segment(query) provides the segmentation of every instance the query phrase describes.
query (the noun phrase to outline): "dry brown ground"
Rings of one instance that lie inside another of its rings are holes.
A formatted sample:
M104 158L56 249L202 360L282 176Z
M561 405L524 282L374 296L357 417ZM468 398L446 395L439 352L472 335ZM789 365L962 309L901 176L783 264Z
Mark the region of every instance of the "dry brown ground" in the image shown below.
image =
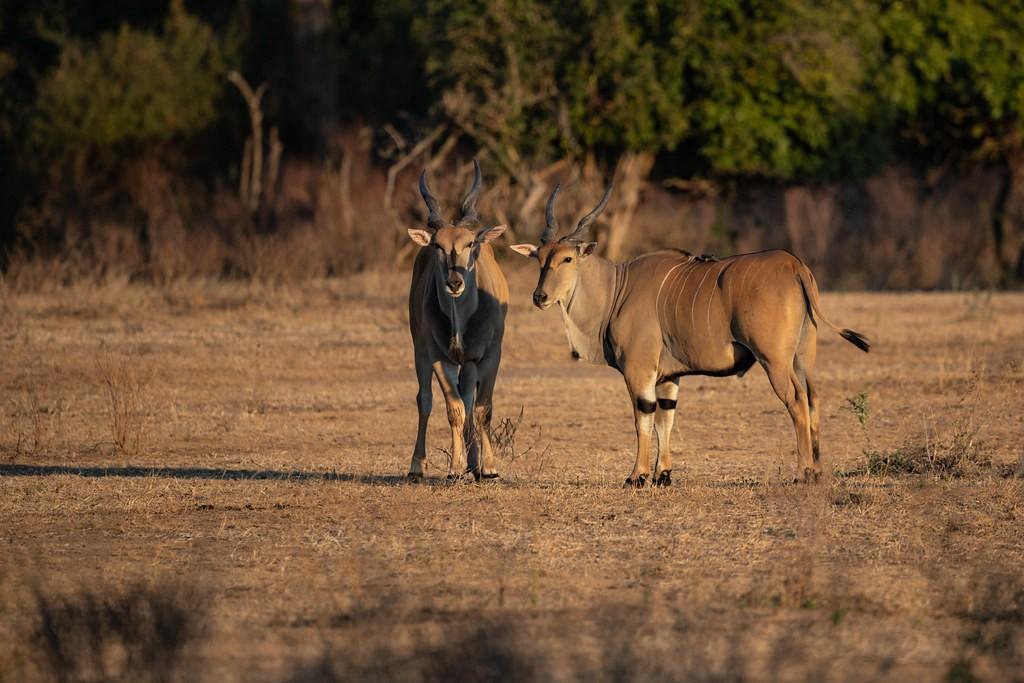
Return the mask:
M829 333L820 342L817 375L824 404L822 434L831 480L819 486L792 485L795 463L790 423L759 368L740 379L684 379L675 433L675 487L630 491L619 487L632 463L632 419L621 378L611 370L572 363L557 314L527 307L532 272L515 274L505 356L495 400L498 419L524 414L515 439L515 459L504 453L500 480L480 485L404 484L415 428L414 380L404 304L405 274L377 275L291 287L190 283L157 289L115 284L37 294L2 293L0 482L0 670L13 680L40 678L60 664L43 656L65 647L73 674L89 667L71 624L51 626L47 647L38 600L67 596L66 623L85 618L85 595L116 596L132 586L175 603L202 633L158 666L189 680L449 680L456 677L576 680L1021 680L1024 640L1024 482L1009 475L1022 454L1024 427L1024 296L1017 294L825 294L824 307L832 319L873 336L878 348L867 356ZM891 454L902 448L993 458L995 467L972 467L961 477L849 474L865 464L865 450ZM445 416L437 397L429 442L434 477L444 470ZM103 668L135 677L125 648L104 641ZM869 399L865 429L845 403L861 392Z

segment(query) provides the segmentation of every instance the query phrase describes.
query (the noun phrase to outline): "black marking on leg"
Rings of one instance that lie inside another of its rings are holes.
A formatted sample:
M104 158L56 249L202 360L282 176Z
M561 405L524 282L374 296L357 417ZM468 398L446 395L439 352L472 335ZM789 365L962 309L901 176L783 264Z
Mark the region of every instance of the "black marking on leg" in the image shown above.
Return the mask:
M666 470L661 472L655 482L657 486L671 486L671 470Z
M645 399L638 397L636 400L637 409L642 413L647 414L654 413L658 405L653 401L648 401Z
M677 400L664 398L658 398L657 401L658 408L665 410L674 410L677 405Z

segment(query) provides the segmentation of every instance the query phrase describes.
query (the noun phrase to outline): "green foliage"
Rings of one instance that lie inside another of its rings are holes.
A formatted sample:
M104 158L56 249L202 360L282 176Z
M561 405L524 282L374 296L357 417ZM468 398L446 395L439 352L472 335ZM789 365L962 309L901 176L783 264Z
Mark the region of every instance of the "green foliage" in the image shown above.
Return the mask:
M673 149L691 127L685 107L685 52L676 40L682 27L677 8L670 3L640 2L604 2L592 0L581 4L579 11L562 19L569 51L563 57L565 65L560 84L569 104L572 128L584 147L602 146L633 151Z
M862 428L866 429L870 411L868 401L868 397L866 393L861 393L855 396L846 398L846 405L842 408L847 410L855 416Z
M999 3L970 0L918 0L914 2L887 3L878 13L878 25L887 47L878 60L871 83L882 109L898 122L894 137L912 150L940 160L952 154L971 154L986 158L997 158L1020 147L1024 106L1024 8L1019 1Z
M871 151L851 131L865 137L875 132L865 124L873 113L871 93L862 87L868 72L864 51L878 45L877 31L861 26L863 6L834 0L824 3L748 1L646 0L615 2L598 0L554 6L532 0L480 4L454 0L433 0L421 34L446 38L425 42L429 72L451 100L469 100L452 117L471 133L482 128L502 147L544 157L566 152L578 156L595 147L618 151L671 151L688 142L699 150L705 172L712 175L808 176L838 174L870 164L851 150Z
M559 140L559 110L554 98L558 84L558 70L564 49L563 28L545 3L534 0L497 0L493 2L468 2L464 0L429 0L426 15L416 23L416 34L427 53L426 71L431 83L444 92L441 104L442 112L481 144L492 150L507 170L513 170L525 159L547 155Z
M695 128L699 131L700 149L710 173L717 175L755 175L785 178L847 174L866 162L845 144L852 128L856 133L867 133L863 125L870 113L870 99L862 87L865 76L865 53L871 50L871 34L862 30L864 4L831 1L812 3L790 0L783 2L702 2L697 25L693 29L693 55L688 64L695 107Z
M162 34L141 31L124 24L115 32L103 34L95 43L73 40L63 46L58 66L41 82L37 101L38 115L32 132L34 140L41 148L65 153L77 150L110 148L124 144L157 143L195 134L211 124L217 117L216 101L223 88L229 57L223 43L210 27L187 13L180 0L174 0Z

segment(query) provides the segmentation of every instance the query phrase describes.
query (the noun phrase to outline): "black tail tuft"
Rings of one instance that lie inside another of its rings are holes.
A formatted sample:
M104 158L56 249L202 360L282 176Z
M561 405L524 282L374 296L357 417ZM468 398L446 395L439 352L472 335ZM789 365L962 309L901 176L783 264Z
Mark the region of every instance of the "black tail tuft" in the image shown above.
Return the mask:
M839 333L846 340L860 349L865 352L869 352L871 347L870 341L861 334L855 331L848 329L841 329Z

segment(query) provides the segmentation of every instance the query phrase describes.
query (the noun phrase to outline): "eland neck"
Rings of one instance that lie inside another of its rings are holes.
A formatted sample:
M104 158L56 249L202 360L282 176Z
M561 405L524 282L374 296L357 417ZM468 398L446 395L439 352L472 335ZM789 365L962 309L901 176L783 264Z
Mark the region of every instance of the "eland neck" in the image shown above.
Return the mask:
M451 359L458 363L462 363L464 359L464 334L468 321L475 313L479 304L479 296L475 271L466 272L464 291L458 298L454 298L447 292L443 279L436 277L434 285L435 293L441 312L449 319L451 326L451 337L448 341L448 353Z
M577 282L568 301L559 303L569 342L574 355L589 362L605 363L604 342L615 299L618 293L622 266L599 256L591 256L580 264Z

